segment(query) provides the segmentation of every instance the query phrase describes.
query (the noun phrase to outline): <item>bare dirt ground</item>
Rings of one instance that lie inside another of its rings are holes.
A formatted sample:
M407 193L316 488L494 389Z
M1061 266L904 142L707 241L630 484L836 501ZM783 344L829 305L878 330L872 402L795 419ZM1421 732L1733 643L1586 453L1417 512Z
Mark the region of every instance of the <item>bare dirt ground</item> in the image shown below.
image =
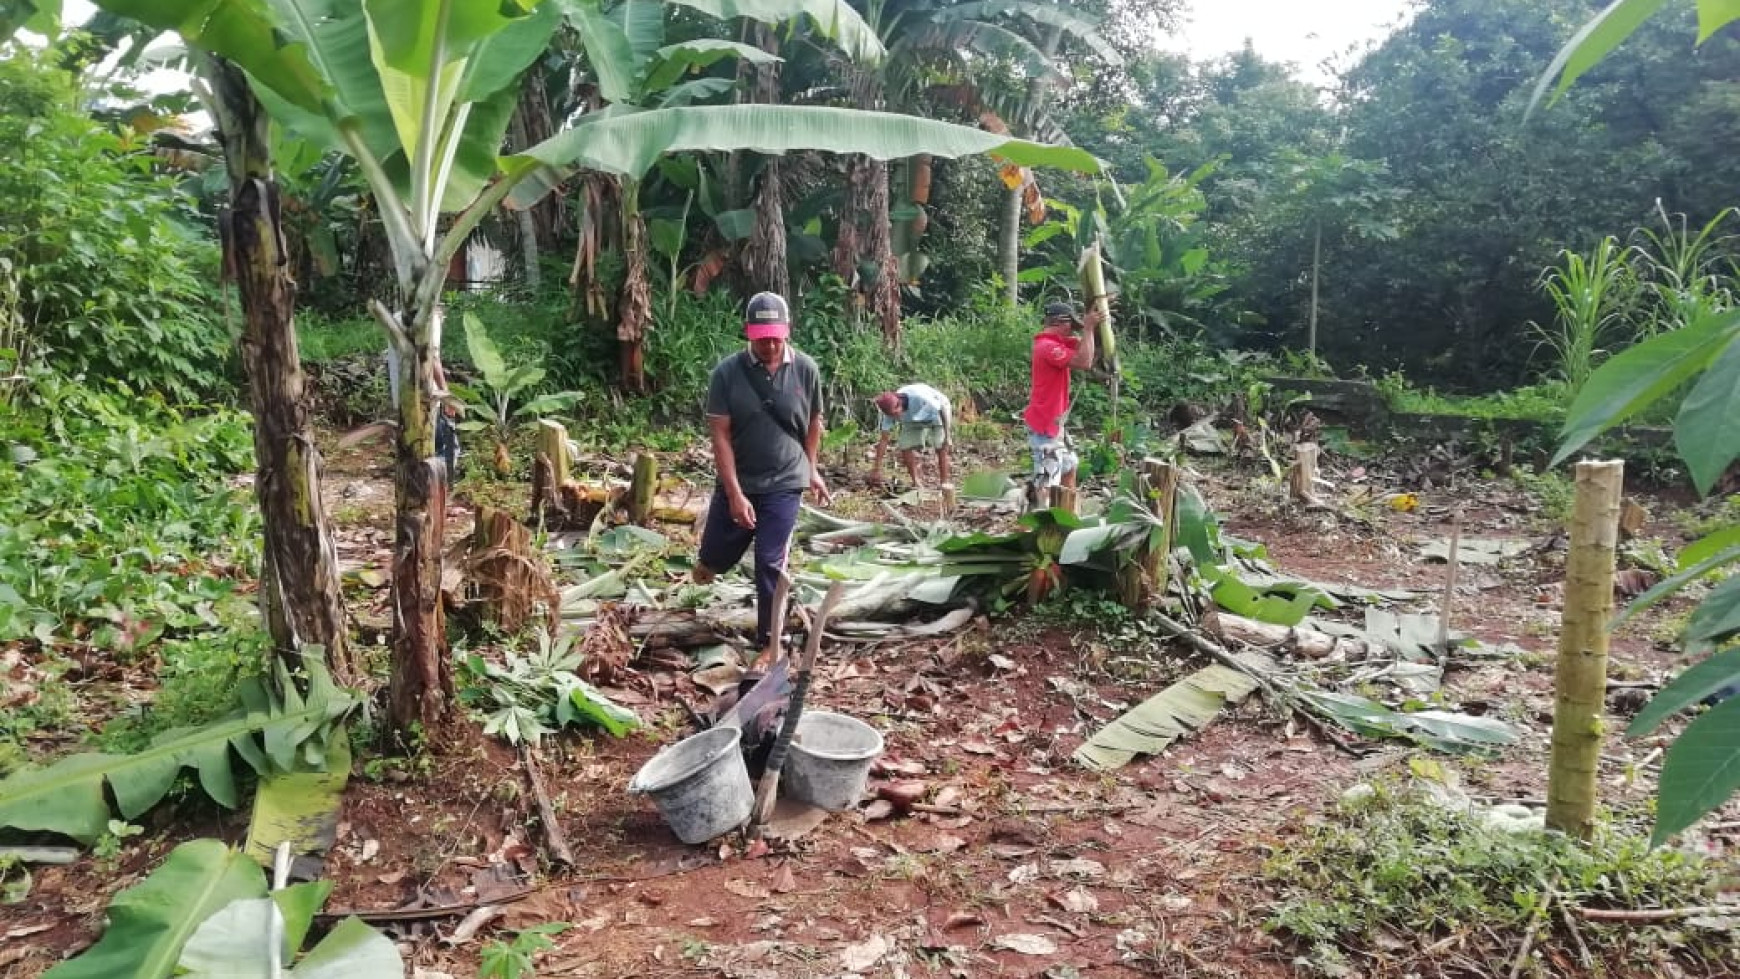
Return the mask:
M426 979L477 976L481 942L545 921L572 923L538 961L537 976L1105 976L1293 976L1296 950L1261 926L1275 895L1260 868L1352 784L1405 761L1412 750L1389 743L1358 759L1256 697L1165 752L1105 775L1084 771L1069 756L1100 725L1206 661L1144 635L1108 634L1091 623L1020 614L981 621L946 640L826 647L809 704L872 720L888 738L872 784L919 779L926 789L920 809L889 814L870 808L832 815L797 842L751 847L732 839L694 848L677 843L647 800L625 794L628 778L658 749L692 730L674 702L642 694L645 729L625 739L566 733L545 744L540 768L578 865L550 866L523 771L510 747L474 733L425 758L358 761L325 873L335 884L328 911L374 913ZM1294 514L1279 502L1279 489L1242 468L1200 462L1198 484L1231 533L1263 542L1282 570L1320 580L1438 593L1445 567L1418 559L1417 544L1447 535L1449 510L1462 507L1464 536L1527 538L1538 546L1502 567L1464 566L1453 615L1456 626L1491 644L1517 643L1527 654L1450 672L1446 685L1460 707L1504 717L1525 728L1524 742L1494 761L1455 763L1471 790L1524 801L1543 796L1563 546L1539 504L1507 482L1462 478L1453 490L1424 491L1419 510ZM0 909L0 976L31 976L96 939L109 895L146 873L176 842L203 833L238 840L246 819L188 800L154 816L147 835L116 858L41 869L28 904ZM348 567L384 572L391 498L384 471L350 455L332 460L327 503L344 528L340 555ZM1685 607L1668 604L1630 625L1614 640L1612 677L1637 683L1658 680L1675 658L1650 638ZM1612 741L1602 764L1610 804L1640 800L1652 793L1654 741ZM1417 947L1367 964L1367 975L1501 975L1508 962L1460 971L1423 959ZM1656 501L1641 539L1661 541L1670 553L1685 541L1670 502ZM365 637L374 629L385 577L363 573L354 594ZM476 938L450 941L470 907L501 906ZM706 700L680 673L673 682L638 689ZM1709 853L1727 854L1732 827L1700 836ZM462 506L452 532L470 529Z

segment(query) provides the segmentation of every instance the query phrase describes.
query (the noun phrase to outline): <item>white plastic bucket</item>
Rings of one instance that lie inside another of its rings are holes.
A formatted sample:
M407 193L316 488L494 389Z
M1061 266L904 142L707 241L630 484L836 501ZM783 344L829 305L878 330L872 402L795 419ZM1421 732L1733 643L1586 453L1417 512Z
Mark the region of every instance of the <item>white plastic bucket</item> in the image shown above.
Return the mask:
M641 767L629 784L629 792L649 795L667 824L682 842L690 844L703 843L740 826L748 819L753 805L753 791L739 746L740 730L734 727L715 727L664 748Z
M830 811L840 811L854 807L865 792L871 762L883 752L884 742L881 733L865 722L843 714L811 710L800 718L782 775L782 791L791 797Z

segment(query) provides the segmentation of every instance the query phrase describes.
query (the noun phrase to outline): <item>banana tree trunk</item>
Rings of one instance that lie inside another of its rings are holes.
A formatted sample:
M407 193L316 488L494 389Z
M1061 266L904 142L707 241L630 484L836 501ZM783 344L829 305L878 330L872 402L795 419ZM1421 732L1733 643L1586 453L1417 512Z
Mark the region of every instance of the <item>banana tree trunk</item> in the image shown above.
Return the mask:
M425 744L440 744L436 737L449 723L456 698L441 601L442 550L450 473L435 451L433 388L442 312L438 304L393 315L377 302L373 308L396 348L398 429L394 449L396 503L391 605L393 610L388 714L391 730L403 746L415 744L419 730ZM425 274L440 276L443 270L430 268Z
M550 202L547 196L530 209L520 209L515 212L516 229L521 249L523 282L534 294L541 286L541 238L536 210L544 207ZM510 121L510 143L515 150L524 150L539 141L531 135L529 115L536 111L528 83L522 89L520 98ZM530 72L527 79L535 79L538 73ZM541 95L541 84L538 88Z
M634 393L645 393L644 354L645 335L651 320L651 296L647 234L644 218L638 206L638 182L629 180L623 194L623 225L624 279L617 303L620 381L625 390Z
M741 254L741 265L745 284L750 292L771 291L786 297L790 295L786 229L783 205L782 165L779 158L770 156L765 159L754 201L755 223ZM777 62L753 67L752 96L755 103L778 104L780 91L780 74ZM763 50L777 56L779 52L777 37L769 26L757 24L754 31L755 43Z
M1004 297L1008 305L1014 306L1019 299L1020 226L1023 208L1023 192L1021 187L1006 191L1005 205L999 236L999 269L1003 281Z
M833 255L833 268L843 278L853 283L870 315L879 325L886 345L891 349L899 349L901 330L898 266L893 252L889 202L889 177L886 163L861 156L852 156L850 165L848 197ZM872 267L867 274L862 271L866 266Z
M1321 221L1315 225L1312 251L1307 341L1307 352L1314 356L1317 349L1317 331L1318 319L1322 232Z
M1022 214L1024 207L1024 192L1021 186L1008 190L999 237L999 266L1004 283L1004 297L1009 305L1014 306L1019 300L1019 270ZM1052 85L1049 76L1041 75L1031 79L1028 88L1028 103L1036 115L1042 107ZM1040 47L1047 59L1055 57L1063 39L1063 29L1056 25L1049 27L1041 40Z
M215 57L204 62L231 189L230 207L222 222L226 267L236 283L245 322L240 342L254 420L255 491L265 527L260 593L263 616L277 652L296 668L304 645L322 646L329 671L344 681L357 679L350 656L333 538L321 497L322 458L315 445L293 320L295 293L282 227L279 189L272 175L267 116L240 69Z
M786 229L783 207L782 168L778 158L767 158L754 202L755 220L751 236L745 245L742 255L742 267L745 284L751 292L771 291L784 296L789 296L789 274Z

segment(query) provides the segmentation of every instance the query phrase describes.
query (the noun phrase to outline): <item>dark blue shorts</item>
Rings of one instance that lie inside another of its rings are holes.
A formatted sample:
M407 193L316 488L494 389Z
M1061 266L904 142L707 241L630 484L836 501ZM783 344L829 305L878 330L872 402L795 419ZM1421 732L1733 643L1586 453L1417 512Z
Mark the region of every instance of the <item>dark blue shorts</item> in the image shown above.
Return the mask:
M756 526L752 528L739 527L732 519L729 500L722 488L716 487L701 538L698 561L712 571L722 573L735 567L753 543L754 547L754 573L757 601L757 649L765 647L771 633L773 612L772 601L801 505L802 490L789 490L747 495L756 516Z

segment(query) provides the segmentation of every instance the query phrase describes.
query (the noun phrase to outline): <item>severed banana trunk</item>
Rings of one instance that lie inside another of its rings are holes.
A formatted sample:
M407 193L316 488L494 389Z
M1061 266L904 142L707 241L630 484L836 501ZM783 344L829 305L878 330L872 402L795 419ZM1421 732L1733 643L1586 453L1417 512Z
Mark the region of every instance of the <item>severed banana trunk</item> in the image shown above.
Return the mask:
M1098 358L1101 364L1115 372L1118 365L1116 340L1109 309L1109 304L1099 244L1084 249L1078 264L1078 273L1083 294L1090 309L1096 309L1102 314L1097 329Z

